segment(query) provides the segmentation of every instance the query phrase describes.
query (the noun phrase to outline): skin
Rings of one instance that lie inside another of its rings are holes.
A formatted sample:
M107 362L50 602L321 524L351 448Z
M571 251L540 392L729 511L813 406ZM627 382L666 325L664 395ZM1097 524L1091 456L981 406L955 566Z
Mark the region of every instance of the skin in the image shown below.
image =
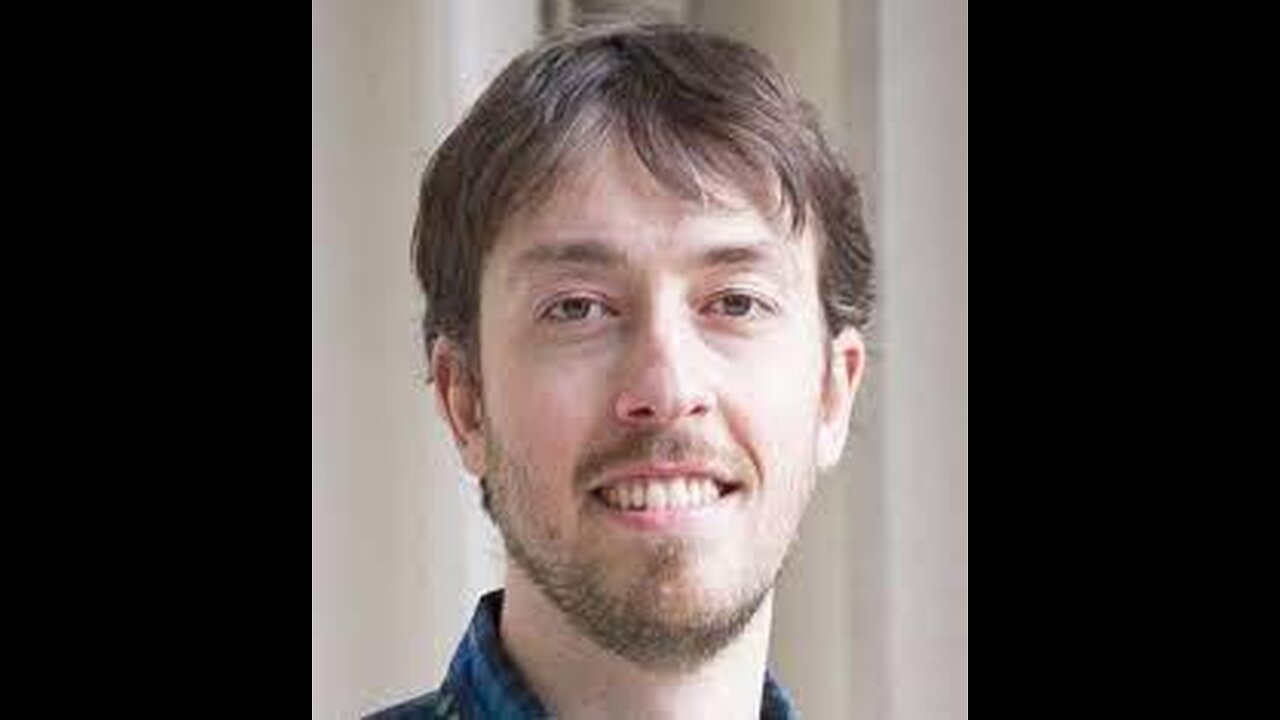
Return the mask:
M501 624L503 645L550 710L560 717L758 717L774 584L820 470L835 464L841 453L866 351L855 329L828 335L818 294L817 242L812 225L796 237L734 187L715 187L715 204L679 199L653 179L628 146L612 142L565 179L548 202L507 222L483 268L479 322L479 358L467 358L458 345L444 339L432 349L437 398L469 472L488 479L494 519L508 544L506 596ZM717 479L726 494L706 506L653 512L620 509L604 502L601 489L672 477Z

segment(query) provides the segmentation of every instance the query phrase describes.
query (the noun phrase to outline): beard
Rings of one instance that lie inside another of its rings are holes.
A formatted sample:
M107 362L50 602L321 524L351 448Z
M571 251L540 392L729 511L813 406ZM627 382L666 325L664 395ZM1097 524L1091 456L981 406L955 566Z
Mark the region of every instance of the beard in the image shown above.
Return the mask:
M645 669L661 672L684 672L702 665L741 635L773 588L796 534L812 482L800 483L802 491L788 500L778 520L762 526L760 546L733 547L727 550L746 560L745 564L711 558L704 541L687 537L648 538L627 545L625 553L607 554L589 535L566 539L562 529L539 521L531 489L539 486L529 469L506 454L491 427L486 434L490 477L481 478L484 508L501 532L508 556L581 634L603 648ZM761 490L755 466L740 451L726 452L690 435L671 432L632 434L609 446L589 450L574 469L575 498L581 496L599 474L614 465L630 461L659 460L673 462L717 459L753 492ZM708 588L700 580L709 569L729 578L718 587Z

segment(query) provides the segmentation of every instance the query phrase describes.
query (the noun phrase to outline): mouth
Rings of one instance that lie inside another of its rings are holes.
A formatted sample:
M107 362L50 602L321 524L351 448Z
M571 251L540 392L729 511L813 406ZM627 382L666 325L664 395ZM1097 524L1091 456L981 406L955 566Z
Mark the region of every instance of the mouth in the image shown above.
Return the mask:
M592 495L610 510L626 513L679 513L711 507L740 491L740 485L705 476L686 476L676 475L667 477L638 477L620 480L592 491Z

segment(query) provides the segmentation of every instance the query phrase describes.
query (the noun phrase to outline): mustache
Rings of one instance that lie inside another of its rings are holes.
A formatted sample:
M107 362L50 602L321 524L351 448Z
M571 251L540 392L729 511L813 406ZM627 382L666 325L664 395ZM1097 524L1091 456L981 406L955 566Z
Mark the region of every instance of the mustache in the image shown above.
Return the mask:
M615 466L650 462L655 463L696 463L722 468L735 479L750 486L758 484L754 466L746 454L736 447L723 447L689 431L654 430L629 433L614 441L589 448L577 465L574 472L574 486L580 490L587 490L596 478Z

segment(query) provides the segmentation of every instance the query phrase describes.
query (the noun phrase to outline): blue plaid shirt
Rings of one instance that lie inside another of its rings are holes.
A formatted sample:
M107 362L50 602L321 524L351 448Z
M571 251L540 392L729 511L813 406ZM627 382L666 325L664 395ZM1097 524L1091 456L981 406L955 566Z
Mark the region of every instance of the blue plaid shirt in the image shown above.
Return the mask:
M482 596L468 630L453 657L447 676L438 690L369 716L366 720L525 720L552 717L524 682L501 646L498 627L503 597L501 589ZM761 720L791 720L797 717L785 692L766 670L761 707Z

